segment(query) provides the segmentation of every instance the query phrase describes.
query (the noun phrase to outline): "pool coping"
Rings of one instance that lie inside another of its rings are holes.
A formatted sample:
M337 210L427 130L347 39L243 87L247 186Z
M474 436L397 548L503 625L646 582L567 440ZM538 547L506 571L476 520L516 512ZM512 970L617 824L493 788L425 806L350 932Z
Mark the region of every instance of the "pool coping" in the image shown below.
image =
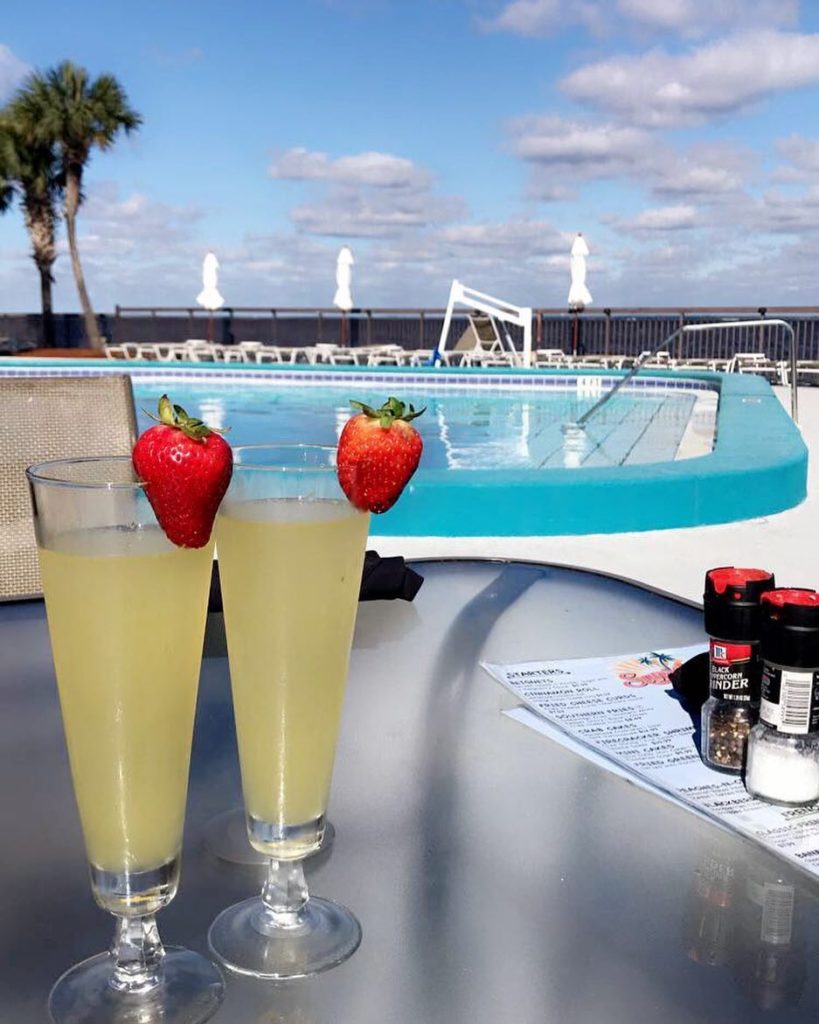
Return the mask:
M512 536L597 534L681 528L749 519L781 512L800 503L806 497L807 449L799 432L766 380L753 375L653 370L631 382L636 392L645 387L695 390L716 389L719 393L716 441L712 452L690 459L619 467L467 470L419 470L399 503L389 512L373 518L372 534L386 536ZM609 370L526 370L333 367L231 364L213 367L201 363L169 364L144 361L108 362L93 366L73 360L28 360L15 357L0 360L0 376L56 375L83 376L136 371L139 378L160 376L169 382L176 371L184 379L213 378L295 383L298 378L336 384L345 376L363 383L388 382L452 387L453 381L473 386L513 389L565 386L581 377L597 390L623 375Z

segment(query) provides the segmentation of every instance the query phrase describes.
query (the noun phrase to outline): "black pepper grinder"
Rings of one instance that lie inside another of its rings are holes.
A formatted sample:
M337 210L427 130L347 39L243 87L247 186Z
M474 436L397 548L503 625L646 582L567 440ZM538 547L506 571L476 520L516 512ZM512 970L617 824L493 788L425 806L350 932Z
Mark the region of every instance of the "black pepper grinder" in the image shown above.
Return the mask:
M705 628L710 637L709 654L709 699L703 704L701 722L701 757L708 766L720 771L740 775L744 767L748 736L758 716L761 673L760 645L761 617L760 601L763 594L776 586L773 574L765 570L730 567L717 567L706 572L704 600Z

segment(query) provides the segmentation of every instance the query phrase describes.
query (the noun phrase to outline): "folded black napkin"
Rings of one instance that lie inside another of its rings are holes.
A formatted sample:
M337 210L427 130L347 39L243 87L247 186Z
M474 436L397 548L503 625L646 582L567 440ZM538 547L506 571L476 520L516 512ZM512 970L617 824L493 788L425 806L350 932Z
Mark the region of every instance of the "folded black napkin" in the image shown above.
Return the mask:
M396 600L412 601L423 583L423 577L407 566L403 557L397 556L381 558L376 551L366 551L359 597L359 601L386 600ZM214 560L208 608L210 613L223 611L218 562Z
M406 565L404 558L400 556L382 557L375 551L367 551L365 555L359 601L380 600L392 600L399 599L412 602L423 582L423 577Z
M669 677L675 690L684 701L690 712L698 712L704 702L709 698L709 652L705 651L695 655L672 672Z

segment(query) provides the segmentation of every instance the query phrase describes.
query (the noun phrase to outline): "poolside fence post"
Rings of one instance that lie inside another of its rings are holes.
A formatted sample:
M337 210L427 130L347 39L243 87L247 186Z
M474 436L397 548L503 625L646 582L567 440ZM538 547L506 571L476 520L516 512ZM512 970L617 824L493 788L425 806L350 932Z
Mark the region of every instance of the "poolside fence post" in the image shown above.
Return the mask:
M680 311L679 315L678 330L679 332L676 343L676 349L675 358L680 359L683 357L682 352L684 337L684 328L686 324L686 317L684 312Z
M582 334L582 323L580 315L581 311L578 309L574 311L573 336L573 355L582 354L585 350L585 346Z
M604 327L604 355L608 356L610 351L611 335L611 316L612 312L610 308L604 308L603 312L605 316Z

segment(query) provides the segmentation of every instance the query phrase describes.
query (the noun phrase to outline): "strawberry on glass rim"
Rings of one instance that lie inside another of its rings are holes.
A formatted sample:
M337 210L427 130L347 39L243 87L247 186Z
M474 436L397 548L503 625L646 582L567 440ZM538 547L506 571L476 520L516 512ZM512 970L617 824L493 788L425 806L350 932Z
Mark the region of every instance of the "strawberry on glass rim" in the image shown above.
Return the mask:
M359 509L375 513L384 513L393 506L418 466L423 447L421 437L410 422L421 415L426 409L417 410L394 397L390 397L378 410L358 401L351 401L351 405L361 410L346 423L338 443L337 470L340 484L350 502Z
M231 479L233 463L232 449L216 429L189 415L181 406L173 404L166 394L159 398L157 424L147 429L138 439L132 454L134 468L145 485L145 492L161 528L172 543L183 548L202 548L209 542L217 510Z

